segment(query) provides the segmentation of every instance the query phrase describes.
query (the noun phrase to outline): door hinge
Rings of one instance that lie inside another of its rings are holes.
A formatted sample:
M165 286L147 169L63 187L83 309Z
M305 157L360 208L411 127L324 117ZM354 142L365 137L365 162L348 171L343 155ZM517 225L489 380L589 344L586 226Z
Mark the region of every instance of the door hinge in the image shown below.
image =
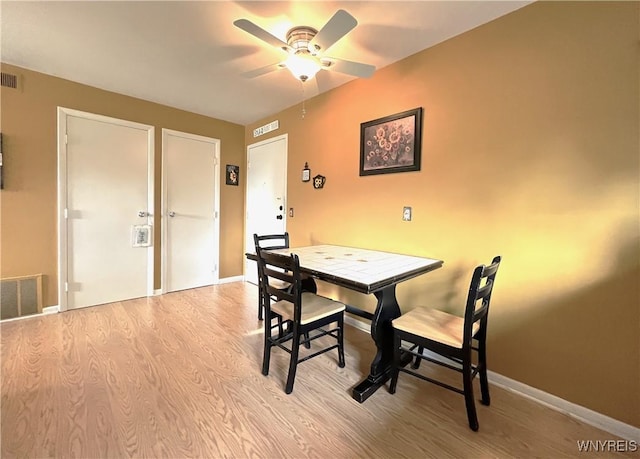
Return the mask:
M217 219L218 217L218 211L215 211L214 214L214 218Z
M69 291L69 286L68 282L65 282L64 285L64 291L67 292Z
M68 210L69 209L65 208L63 214L64 218L67 219L68 219Z
M65 145L68 145L68 134L65 133Z

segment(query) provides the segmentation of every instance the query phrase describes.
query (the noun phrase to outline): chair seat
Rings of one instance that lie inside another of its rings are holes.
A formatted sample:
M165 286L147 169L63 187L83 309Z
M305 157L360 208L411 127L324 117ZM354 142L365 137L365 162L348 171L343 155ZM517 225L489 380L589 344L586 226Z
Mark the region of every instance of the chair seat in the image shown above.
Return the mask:
M303 325L345 310L346 308L344 304L316 294L308 292L303 292L301 296L302 302L301 315L302 315L300 323ZM281 315L284 320L294 320L294 305L290 302L282 300L271 304L271 310Z
M455 348L461 349L463 344L463 333L464 319L460 317L435 309L422 308L420 307L412 310L393 320L392 323L394 328L415 335L445 344ZM479 328L479 323L475 322L472 329L474 336Z

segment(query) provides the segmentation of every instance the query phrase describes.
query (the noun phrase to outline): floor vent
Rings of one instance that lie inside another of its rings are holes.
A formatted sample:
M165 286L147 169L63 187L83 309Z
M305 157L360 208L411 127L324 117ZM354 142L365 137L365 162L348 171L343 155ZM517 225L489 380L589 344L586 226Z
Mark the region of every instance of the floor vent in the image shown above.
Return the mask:
M42 274L37 275L0 279L0 320L14 318L34 314L38 314L42 312Z
M0 77L1 82L1 86L12 88L17 88L17 76L9 73L1 72Z

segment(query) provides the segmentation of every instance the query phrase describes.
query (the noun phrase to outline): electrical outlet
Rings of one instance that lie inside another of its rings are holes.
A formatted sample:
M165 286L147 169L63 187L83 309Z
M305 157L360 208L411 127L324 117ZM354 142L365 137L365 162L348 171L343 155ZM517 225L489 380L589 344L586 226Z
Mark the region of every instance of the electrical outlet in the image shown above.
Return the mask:
M404 208L403 206L403 215L402 220L405 221L411 221L412 219L412 208L410 207L405 206Z
M289 217L294 217L294 208L290 207L292 208L289 208Z

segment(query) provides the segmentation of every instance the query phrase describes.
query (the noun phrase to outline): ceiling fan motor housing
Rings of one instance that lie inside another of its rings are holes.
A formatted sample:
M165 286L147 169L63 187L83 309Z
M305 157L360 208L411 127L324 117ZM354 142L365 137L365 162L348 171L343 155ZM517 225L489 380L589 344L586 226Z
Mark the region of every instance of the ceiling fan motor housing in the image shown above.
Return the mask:
M298 26L289 30L286 35L287 43L292 50L294 54L304 53L308 53L314 56L320 51L319 47L311 45L310 43L317 33L316 29L306 26Z

